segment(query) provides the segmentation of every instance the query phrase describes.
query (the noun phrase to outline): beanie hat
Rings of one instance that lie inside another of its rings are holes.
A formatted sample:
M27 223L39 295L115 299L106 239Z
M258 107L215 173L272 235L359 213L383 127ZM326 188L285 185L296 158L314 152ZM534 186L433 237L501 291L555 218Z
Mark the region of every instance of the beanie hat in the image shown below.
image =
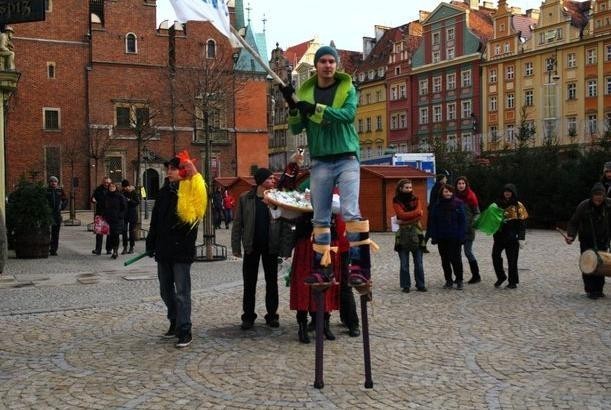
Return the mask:
M599 182L594 184L591 190L591 194L593 195L598 194L603 194L603 196L606 192L604 185L601 183Z
M607 161L609 162L605 162L603 170L603 172L610 171L611 171L611 161Z
M324 55L332 55L338 63L339 58L336 50L333 48L329 46L321 46L316 52L314 58L314 65L317 65L316 64L320 58Z
M121 186L124 187L128 187L129 185L129 181L127 179L123 179L121 183Z
M256 184L256 185L260 185L268 178L272 175L272 173L269 169L265 168L260 168L255 172L254 177Z
M57 182L55 183L59 182L58 178L54 176L50 176L48 180L48 182Z
M177 157L173 157L173 158L165 162L164 163L165 167L167 167L171 166L175 168L179 168L180 163L180 159Z

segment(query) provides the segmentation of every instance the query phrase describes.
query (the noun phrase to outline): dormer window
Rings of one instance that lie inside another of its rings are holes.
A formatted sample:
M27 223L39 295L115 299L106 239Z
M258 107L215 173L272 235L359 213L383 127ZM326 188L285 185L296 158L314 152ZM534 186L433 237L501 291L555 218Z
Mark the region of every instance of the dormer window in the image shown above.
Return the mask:
M373 80L375 77L375 69L374 71L373 69L368 71L368 78L369 80Z
M212 59L216 58L216 42L211 39L207 41L206 46L206 57L210 59Z
M359 82L363 82L365 79L365 74L364 72L360 72L358 75L358 78Z
M384 67L379 67L377 71L378 77L382 78L383 76L384 78L385 71Z
M128 33L125 38L125 52L128 53L133 54L137 53L137 36L133 33Z

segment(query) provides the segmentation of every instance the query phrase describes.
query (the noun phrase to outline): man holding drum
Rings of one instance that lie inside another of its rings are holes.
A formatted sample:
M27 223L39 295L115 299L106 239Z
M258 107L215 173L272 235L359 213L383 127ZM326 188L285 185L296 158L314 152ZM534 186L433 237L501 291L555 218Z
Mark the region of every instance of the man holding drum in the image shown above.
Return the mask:
M592 249L597 252L601 251L606 252L609 250L609 242L611 238L611 198L606 198L605 188L602 183L596 183L591 190L591 197L583 201L578 205L574 214L568 223L566 241L567 244L572 244L576 236L579 235L580 248L581 254L590 249ZM585 291L589 299L597 299L604 296L603 289L605 282L605 276L598 274L582 274Z

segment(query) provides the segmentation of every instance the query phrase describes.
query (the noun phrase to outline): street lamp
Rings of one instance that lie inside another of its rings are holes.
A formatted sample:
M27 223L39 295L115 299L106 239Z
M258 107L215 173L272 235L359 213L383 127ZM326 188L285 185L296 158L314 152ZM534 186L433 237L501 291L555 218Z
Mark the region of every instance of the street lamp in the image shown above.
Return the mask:
M545 65L548 76L548 80L545 85L546 95L546 108L544 112L545 136L548 140L552 138L553 131L555 127L558 115L557 110L557 82L560 78L557 71L557 57L555 53L546 59Z
M235 176L238 176L238 168L237 164L238 158L237 154L238 150L237 147L238 143L237 138L236 110L236 89L235 85L236 81L236 67L240 54L240 53L237 48L232 55L233 62L234 64L232 68L232 100L233 122L234 144L234 159L232 160L233 168L235 172Z

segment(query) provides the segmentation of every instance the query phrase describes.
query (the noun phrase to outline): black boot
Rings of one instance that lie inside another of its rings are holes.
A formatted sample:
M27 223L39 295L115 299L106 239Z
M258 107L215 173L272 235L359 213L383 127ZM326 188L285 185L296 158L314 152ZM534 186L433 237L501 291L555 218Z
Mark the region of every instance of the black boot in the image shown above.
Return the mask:
M123 247L121 254L123 255L127 254L127 247L126 245L124 246Z
M327 340L334 340L336 339L335 335L331 332L330 327L330 321L329 317L325 317L324 321L324 325L323 332Z
M130 245L129 249L127 253L129 254L133 254L134 252L134 245Z
M480 277L478 264L476 260L472 261L469 261L470 270L472 275L471 279L466 283L470 284L473 284L481 282L481 277Z
M358 287L366 284L370 281L371 273L370 245L369 242L369 220L363 220L361 221L350 221L346 223L347 238L351 242L349 271L348 282L350 286ZM365 244L357 245L355 250L353 243L365 242Z
M307 319L304 321L299 321L298 324L298 337L300 342L305 344L310 343L310 339L308 335L307 323Z
M113 248L111 258L113 259L117 259L118 255L118 247L114 247L116 248Z

